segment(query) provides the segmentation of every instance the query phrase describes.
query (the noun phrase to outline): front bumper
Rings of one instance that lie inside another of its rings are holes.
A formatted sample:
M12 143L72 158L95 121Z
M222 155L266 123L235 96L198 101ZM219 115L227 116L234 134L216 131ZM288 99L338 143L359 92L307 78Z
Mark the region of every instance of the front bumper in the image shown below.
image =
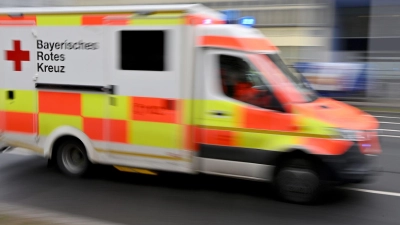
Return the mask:
M354 143L344 154L335 156L325 156L321 158L325 164L331 172L332 174L333 181L344 183L354 183L365 182L370 180L376 175L379 170L379 164L377 155L365 154L362 153L358 143Z

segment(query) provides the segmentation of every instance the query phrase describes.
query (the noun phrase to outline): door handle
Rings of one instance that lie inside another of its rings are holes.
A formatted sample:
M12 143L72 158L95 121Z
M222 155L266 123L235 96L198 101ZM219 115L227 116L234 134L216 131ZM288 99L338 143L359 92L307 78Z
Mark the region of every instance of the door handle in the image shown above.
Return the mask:
M227 112L223 111L210 111L209 113L212 115L217 116L222 116L220 117L225 116L230 116Z

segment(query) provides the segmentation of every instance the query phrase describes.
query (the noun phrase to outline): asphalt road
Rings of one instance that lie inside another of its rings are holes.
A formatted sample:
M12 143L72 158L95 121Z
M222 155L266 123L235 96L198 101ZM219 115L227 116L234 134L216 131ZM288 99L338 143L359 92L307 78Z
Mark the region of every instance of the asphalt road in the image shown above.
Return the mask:
M0 155L0 201L52 210L109 221L127 224L166 225L181 225L242 224L301 224L314 225L331 224L349 225L360 224L367 225L400 224L400 134L392 130L389 135L381 131L381 135L388 135L380 140L384 151L381 159L382 171L372 183L352 186L358 190L337 189L330 192L323 203L311 206L297 205L281 202L275 198L270 185L256 182L209 176L195 176L176 174L162 174L158 176L151 176L121 173L107 167L99 167L97 174L85 179L72 179L64 176L54 169L46 169L46 160L36 156L6 153ZM392 114L376 114L382 123L380 129L400 130L400 115ZM381 191L377 193L368 193L371 191Z

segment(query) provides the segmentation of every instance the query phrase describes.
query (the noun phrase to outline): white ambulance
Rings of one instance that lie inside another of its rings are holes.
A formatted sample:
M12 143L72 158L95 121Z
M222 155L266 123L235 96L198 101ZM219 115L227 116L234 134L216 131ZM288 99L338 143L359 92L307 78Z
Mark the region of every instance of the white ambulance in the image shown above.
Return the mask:
M2 151L17 147L29 149L47 158L67 174L75 177L84 175L92 163L112 165L122 171L153 174L157 171L170 171L186 173L203 173L275 182L278 192L287 200L305 202L314 199L325 181L354 182L363 180L373 172L372 160L381 151L376 137L377 121L369 115L355 108L333 100L319 97L301 80L289 71L278 55L278 49L255 29L239 25L225 24L224 15L199 5L148 5L142 6L68 7L56 8L0 8L0 139Z

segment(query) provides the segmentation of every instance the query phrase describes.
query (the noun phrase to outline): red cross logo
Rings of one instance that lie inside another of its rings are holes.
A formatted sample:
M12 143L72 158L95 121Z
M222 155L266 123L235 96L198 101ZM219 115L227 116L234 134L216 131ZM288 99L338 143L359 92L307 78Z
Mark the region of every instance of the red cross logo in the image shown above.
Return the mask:
M6 60L10 61L14 61L14 71L22 71L22 61L30 61L30 56L29 51L25 51L21 50L21 41L13 40L14 50L12 50L6 51Z

